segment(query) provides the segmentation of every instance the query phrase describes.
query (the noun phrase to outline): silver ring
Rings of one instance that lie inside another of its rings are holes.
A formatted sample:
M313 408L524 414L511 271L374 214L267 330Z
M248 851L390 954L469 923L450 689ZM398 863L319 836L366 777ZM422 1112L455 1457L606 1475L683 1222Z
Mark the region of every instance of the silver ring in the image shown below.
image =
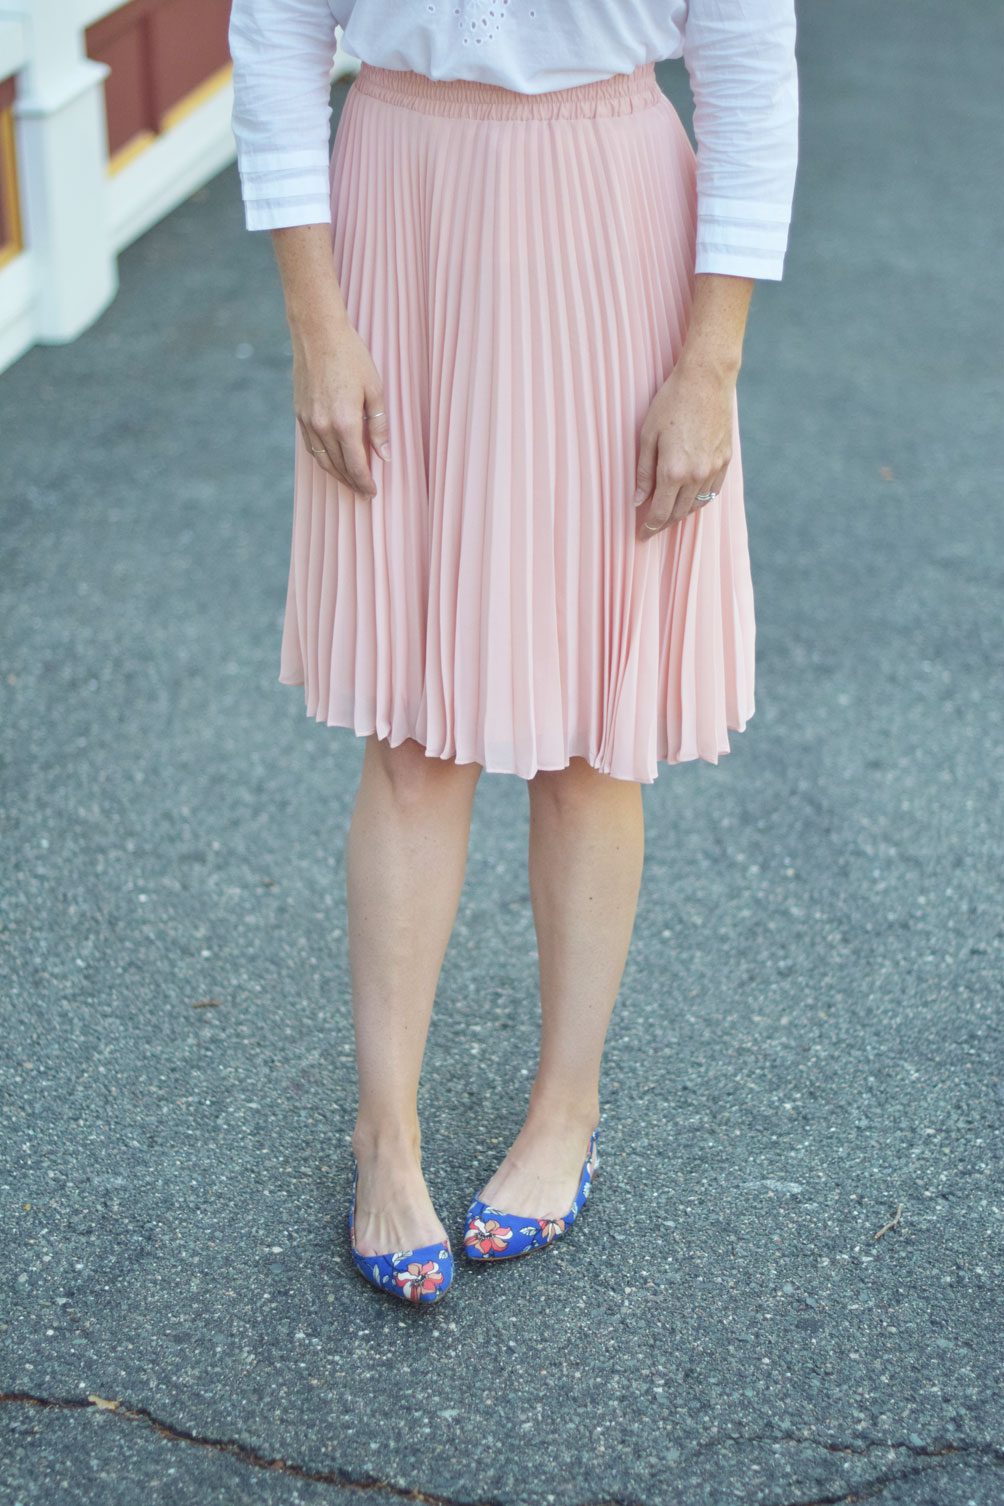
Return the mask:
M311 453L316 456L321 456L327 453L323 450L311 448Z
M695 499L696 501L704 503L717 499L718 493L714 491L703 493L696 494Z
M645 528L651 531L658 531L661 526L658 524L654 525L646 521L643 525Z
M384 411L381 412L370 414L363 412L362 417L364 421L377 418L385 415Z

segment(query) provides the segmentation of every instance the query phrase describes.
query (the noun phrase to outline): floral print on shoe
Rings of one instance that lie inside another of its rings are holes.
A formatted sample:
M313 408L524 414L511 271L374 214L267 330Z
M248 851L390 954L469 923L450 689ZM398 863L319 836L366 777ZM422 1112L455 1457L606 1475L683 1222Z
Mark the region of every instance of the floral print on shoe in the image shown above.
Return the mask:
M475 1260L498 1260L546 1248L568 1231L581 1211L589 1195L593 1175L598 1164L597 1142L599 1130L598 1125L591 1135L576 1197L570 1210L561 1218L523 1218L505 1212L478 1199L473 1201L466 1216L465 1249L468 1258Z
M356 1165L354 1178L348 1230L351 1256L356 1269L370 1284L415 1306L436 1302L445 1294L452 1282L454 1271L454 1259L448 1239L416 1249L377 1255L363 1255L356 1250L354 1239L355 1208L358 1169Z
M430 1293L436 1294L446 1278L438 1262L434 1260L428 1260L424 1262L411 1261L404 1271L396 1271L395 1278L397 1285L402 1288L403 1294L409 1301L417 1302Z
M566 1226L565 1219L537 1219L542 1237L545 1244L564 1233Z
M497 1219L476 1217L471 1220L470 1215L465 1236L465 1247L470 1251L474 1246L481 1256L504 1252L513 1236L513 1228L502 1226Z

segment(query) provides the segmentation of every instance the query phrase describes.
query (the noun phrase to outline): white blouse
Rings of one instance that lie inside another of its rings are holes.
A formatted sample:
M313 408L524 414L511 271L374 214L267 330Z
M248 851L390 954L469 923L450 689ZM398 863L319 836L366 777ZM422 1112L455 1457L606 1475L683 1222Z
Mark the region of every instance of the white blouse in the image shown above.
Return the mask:
M330 79L338 25L343 29L342 44L348 53L378 67L414 70L434 79L474 79L527 93L570 87L631 71L641 63L683 56L691 81L697 144L698 221L696 271L779 280L782 274L795 180L798 116L794 0L429 0L232 0L229 33L234 92L232 117L246 226L250 231L300 224L330 223L329 179Z

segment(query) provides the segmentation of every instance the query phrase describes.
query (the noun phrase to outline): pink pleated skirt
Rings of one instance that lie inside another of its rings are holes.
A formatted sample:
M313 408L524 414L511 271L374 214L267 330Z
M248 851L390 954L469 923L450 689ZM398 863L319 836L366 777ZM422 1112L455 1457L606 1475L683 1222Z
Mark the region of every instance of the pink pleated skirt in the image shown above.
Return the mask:
M444 81L363 64L345 99L330 162L333 257L347 311L384 381L391 460L370 451L377 496L361 500L319 467L296 424L292 543L279 681L304 686L308 716L397 744L414 738L429 755L528 778L579 757L611 776L650 784L660 761L717 760L754 710L754 615L736 414L732 461L719 497L668 529L640 541L633 501L641 422L682 347L692 301L696 219L695 159L685 130L649 64L599 82L532 96L466 80Z

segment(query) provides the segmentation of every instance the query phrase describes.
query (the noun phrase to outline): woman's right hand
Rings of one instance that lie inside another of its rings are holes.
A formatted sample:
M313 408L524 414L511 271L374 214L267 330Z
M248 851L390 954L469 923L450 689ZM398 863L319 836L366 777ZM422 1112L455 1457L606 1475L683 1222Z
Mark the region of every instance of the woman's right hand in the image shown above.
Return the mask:
M297 420L306 443L320 467L362 497L371 498L376 494L367 444L373 446L384 460L390 460L389 429L382 381L366 346L347 317L314 322L308 330L291 329L293 356L293 400Z

